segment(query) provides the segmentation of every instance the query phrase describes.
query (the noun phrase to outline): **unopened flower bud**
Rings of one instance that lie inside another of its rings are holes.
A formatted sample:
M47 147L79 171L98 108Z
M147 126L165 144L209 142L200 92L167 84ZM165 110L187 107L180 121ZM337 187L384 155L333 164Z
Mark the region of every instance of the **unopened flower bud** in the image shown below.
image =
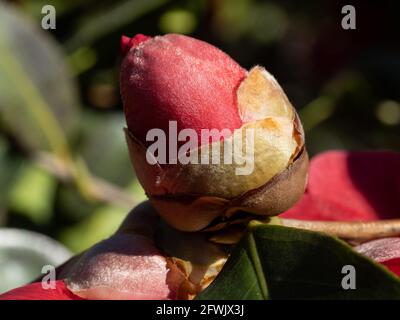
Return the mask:
M122 47L125 54L121 70L121 92L128 126L126 134L132 162L138 178L154 206L163 219L176 228L185 231L209 230L221 227L236 219L238 211L267 216L279 214L289 208L300 198L305 188L308 160L304 145L304 135L298 115L274 77L259 65L247 72L227 55L218 49L206 43L186 36L170 34L151 38L141 35L130 39L124 38ZM156 138L153 129L158 129L166 134ZM165 148L158 147L164 143Z

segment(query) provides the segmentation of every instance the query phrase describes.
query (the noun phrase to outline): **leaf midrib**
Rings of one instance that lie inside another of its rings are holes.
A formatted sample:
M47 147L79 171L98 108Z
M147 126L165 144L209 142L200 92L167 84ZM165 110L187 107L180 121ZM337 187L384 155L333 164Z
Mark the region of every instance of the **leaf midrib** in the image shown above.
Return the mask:
M261 291L262 296L264 300L268 300L269 298L268 288L267 283L265 276L259 256L256 241L252 232L249 232L248 238L249 250L250 259L251 261L256 274L257 279L259 280L259 284Z

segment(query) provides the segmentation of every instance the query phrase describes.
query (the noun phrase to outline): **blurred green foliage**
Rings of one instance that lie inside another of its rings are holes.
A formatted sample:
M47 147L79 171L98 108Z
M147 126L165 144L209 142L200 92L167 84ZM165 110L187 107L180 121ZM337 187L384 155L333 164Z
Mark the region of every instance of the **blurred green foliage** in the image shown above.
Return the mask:
M329 149L383 149L400 150L400 49L395 2L383 1L374 4L366 1L353 1L357 14L357 30L343 30L340 26L342 1L307 1L205 0L183 1L153 0L51 0L20 0L16 1L0 1L0 226L25 228L41 232L61 241L74 252L78 252L112 233L132 206L146 198L131 168L122 130L124 121L119 93L118 72L120 57L118 53L121 33L131 36L137 33L153 35L171 32L188 34L216 45L236 59L242 66L249 68L256 64L264 65L278 80L294 105L299 111L306 131L307 147L311 155ZM53 4L57 13L57 29L48 31L40 29L42 5Z

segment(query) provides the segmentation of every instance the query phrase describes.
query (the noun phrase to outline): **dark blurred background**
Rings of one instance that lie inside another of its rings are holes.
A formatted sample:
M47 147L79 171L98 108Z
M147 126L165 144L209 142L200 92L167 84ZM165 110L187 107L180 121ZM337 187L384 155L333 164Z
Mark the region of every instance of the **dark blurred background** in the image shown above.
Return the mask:
M154 0L20 0L16 1L0 1L0 227L17 229L10 239L9 229L0 229L0 292L29 280L37 271L37 266L27 253L21 267L21 254L15 258L15 239L28 239L21 246L26 250L37 251L39 261L53 263L42 252L55 250L56 244L62 252L60 261L70 254L78 252L113 233L130 208L146 198L131 169L122 129L124 125L118 79L120 59L119 42L121 35L183 33L209 42L219 47L248 69L257 64L265 66L277 79L300 114L306 133L307 147L311 156L329 149L400 150L400 52L399 11L396 1L308 1L204 0L182 1ZM356 30L344 30L341 26L342 6L352 4L356 10ZM56 30L41 29L42 7L49 4L56 8ZM36 233L20 235L22 228L48 236L38 245ZM43 250L33 250L33 242Z

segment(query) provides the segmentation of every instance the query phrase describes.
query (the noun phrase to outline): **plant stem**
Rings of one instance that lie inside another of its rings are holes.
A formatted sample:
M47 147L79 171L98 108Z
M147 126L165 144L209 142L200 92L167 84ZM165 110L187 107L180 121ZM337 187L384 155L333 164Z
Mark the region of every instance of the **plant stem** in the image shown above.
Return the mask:
M119 206L125 208L130 209L140 203L133 196L122 189L98 177L94 176L88 172L84 173L75 172L76 164L72 164L50 153L42 152L34 155L34 160L40 167L58 178L62 181L68 183L72 182L76 184L80 183L81 184L76 187L88 197L93 200L104 202ZM80 182L79 178L84 181ZM77 175L81 175L78 178Z
M313 221L292 219L280 218L279 220L281 225L291 227L299 228L314 231L324 232L330 235L338 237L347 241L359 243L379 238L400 236L400 219L387 220L369 221L362 222L356 221Z

